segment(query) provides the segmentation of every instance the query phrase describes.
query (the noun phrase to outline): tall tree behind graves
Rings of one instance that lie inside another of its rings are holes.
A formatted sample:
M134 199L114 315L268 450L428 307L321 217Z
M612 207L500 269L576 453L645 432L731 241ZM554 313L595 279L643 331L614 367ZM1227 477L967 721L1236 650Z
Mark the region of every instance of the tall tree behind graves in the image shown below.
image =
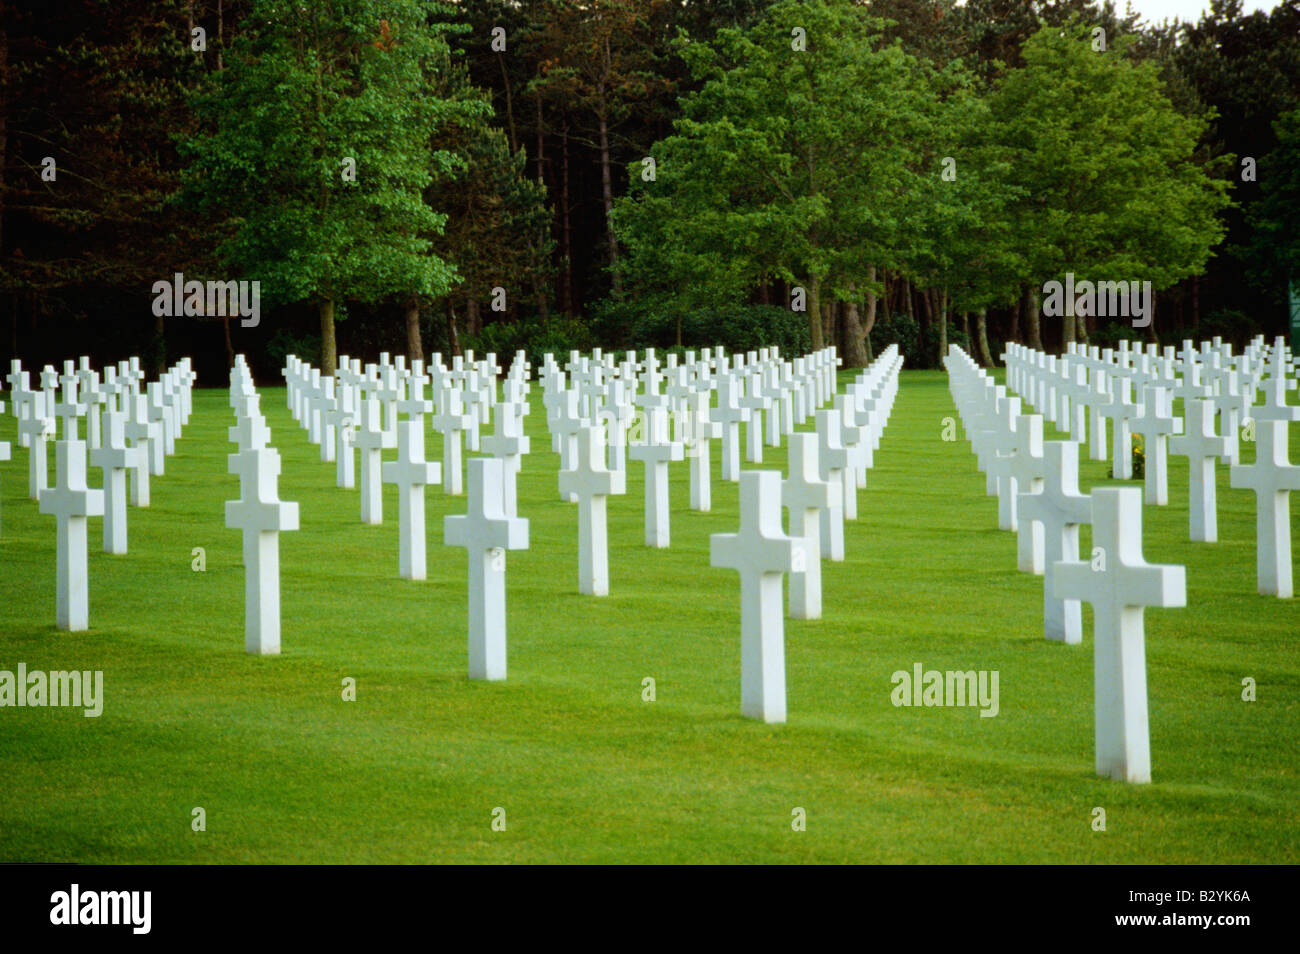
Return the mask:
M762 21L748 31L720 30L715 49L694 43L684 50L697 76L707 78L700 90L683 98L676 133L653 146L658 175L652 183L633 176L633 188L617 218L636 259L630 269L642 286L679 286L696 279L714 283L719 294L733 295L769 274L804 288L812 347L824 346L823 303L832 300L861 302L868 266L893 262L904 242L909 196L920 192L922 144L933 123L934 100L924 71L897 46L883 46L879 40L880 23L862 8L839 3L786 1L772 6Z
M1028 254L1025 281L1035 287L1072 271L1078 280L1150 280L1157 291L1201 270L1224 231L1218 215L1228 203L1226 182L1213 178L1192 158L1205 121L1179 113L1164 95L1154 62L1133 62L1125 53L1129 38L1109 41L1105 50L1095 49L1091 26L1076 23L1063 28L1044 27L1023 46L1024 67L1009 71L992 96L992 116L1003 157L1013 170L1010 181L1021 197L1010 208L1015 233ZM1073 318L1063 317L1063 342L1075 341Z
M288 0L255 0L221 72L193 101L207 127L191 141L186 197L202 208L230 215L232 231L217 250L221 260L247 280L260 280L264 300L273 303L312 302L320 312L322 373L333 374L336 362L334 323L338 306L350 300L376 302L396 294L442 297L454 279L454 268L433 252L432 237L441 231L446 217L427 206L422 194L437 174L447 174L457 163L454 155L429 147L433 134L452 110L435 92L433 69L446 58L445 26L433 21L440 8L423 0L346 0L302 5Z
M1278 145L1275 120L1300 106L1300 5L1293 0L1277 4L1271 11L1243 14L1240 0L1216 0L1198 22L1182 26L1178 44L1168 53L1179 75L1191 86L1199 100L1216 111L1212 122L1204 129L1200 146L1209 156L1235 155L1235 161L1219 173L1232 180L1234 205L1224 213L1227 231L1218 255L1198 289L1198 313L1211 313L1220 308L1239 312L1276 329L1284 319L1285 286L1257 260L1251 221L1258 216L1253 208L1264 192L1264 177L1258 166ZM1206 326L1206 333L1230 332L1230 328Z
M438 177L425 195L429 205L448 216L445 231L434 239L434 252L455 265L462 282L454 290L454 300L466 302L466 332L475 336L483 330L482 313L485 304L494 312L503 307L516 315L515 303L529 299L544 314L553 244L549 234L550 211L545 204L545 186L529 175L524 149L512 149L503 130L489 124L490 108L487 94L471 86L463 66L452 66L439 77L439 95L468 107L446 122L436 138L437 146L464 158L464 165L450 175ZM445 301L447 312L449 346L457 348L454 301Z

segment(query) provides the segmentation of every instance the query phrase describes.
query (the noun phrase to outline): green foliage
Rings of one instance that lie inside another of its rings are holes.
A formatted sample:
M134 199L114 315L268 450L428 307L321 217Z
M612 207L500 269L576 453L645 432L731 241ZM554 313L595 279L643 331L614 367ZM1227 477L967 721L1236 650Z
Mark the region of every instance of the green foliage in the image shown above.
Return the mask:
M926 363L919 322L905 313L895 313L887 317L878 318L870 334L872 351L875 355L891 344L897 344L907 367L914 368L924 367Z
M1249 220L1253 229L1247 251L1248 271L1255 283L1281 297L1289 281L1300 282L1300 108L1281 116L1274 125L1278 139L1278 146L1260 161L1259 170L1261 198L1252 208Z
M1222 308L1217 309L1202 317L1196 331L1197 337L1204 341L1217 336L1240 347L1245 345L1257 333L1258 323L1241 310Z
M1020 195L1010 210L1014 236L1027 255L1026 281L1038 283L1071 270L1079 279L1128 278L1151 281L1157 291L1201 270L1225 230L1217 215L1228 205L1227 182L1213 178L1192 158L1206 121L1179 113L1164 94L1156 65L1126 55L1131 43L1125 38L1113 38L1104 53L1093 49L1090 26L1076 22L1062 28L1043 27L1023 47L1024 68L1010 71L993 95L991 104L997 142L1010 164L1007 176Z
M1145 456L1143 435L1138 434L1131 434L1132 479L1137 480L1143 479L1145 474Z
M808 323L803 315L778 306L725 303L717 305L679 304L671 297L626 301L607 299L598 305L595 327L609 347L640 349L651 347L661 350L676 347L679 323L682 349L698 349L721 345L733 354L775 345L785 355L806 353L810 348Z
M230 51L227 67L194 97L193 106L205 125L203 132L181 144L190 161L184 199L210 217L229 217L231 230L217 251L226 266L260 282L267 304L303 301L374 301L398 293L438 296L445 293L454 279L453 268L432 252L431 236L441 231L446 217L427 206L422 193L437 176L449 174L459 163L455 154L430 148L431 137L447 119L486 110L484 103L449 103L435 94L434 68L446 59L445 27L429 21L436 7L423 0L350 0L328 5L305 5L289 0L255 0ZM355 163L355 182L347 179L348 162Z
M861 7L818 0L782 0L749 30L721 30L712 49L695 43L683 52L703 87L683 98L674 134L654 146L659 171L654 182L632 181L632 191L616 208L615 222L628 249L628 276L633 287L655 291L678 289L680 297L714 305L745 298L750 287L767 275L808 289L811 345L819 345L822 285L831 298L860 300L867 266L892 264L912 233L911 197L922 185L926 145L936 115L928 72L899 47L881 44L881 23ZM792 49L793 29L806 30L807 49Z
M534 313L530 313L522 319L514 322L498 321L485 325L479 334L461 336L461 347L474 350L477 354L496 353L503 368L518 350L524 350L534 368L540 367L543 356L549 352L559 360L565 359L570 351L589 352L600 343L593 336L590 326L582 321L553 315L544 321Z

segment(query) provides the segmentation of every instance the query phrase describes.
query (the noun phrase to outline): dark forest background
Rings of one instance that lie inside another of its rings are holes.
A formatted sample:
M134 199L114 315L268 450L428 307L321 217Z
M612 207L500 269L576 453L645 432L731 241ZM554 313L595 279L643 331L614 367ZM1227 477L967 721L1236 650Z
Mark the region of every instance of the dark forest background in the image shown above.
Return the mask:
M773 4L764 0L466 2L426 5L450 54L432 89L438 103L487 104L419 119L436 129L430 155L460 156L459 172L434 175L423 196L439 218L430 250L456 270L456 279L374 289L357 282L333 294L338 353L498 351L726 344L734 350L769 340L791 348L808 346L807 321L789 310L792 280L778 268L754 276L728 306L650 292L614 222L644 158L673 133L686 100L707 82L688 60L682 38L709 45L724 31L753 29ZM195 168L215 155L185 145L212 140L235 93L218 94L219 75L234 68L257 5L253 0L49 0L37 4L0 0L0 358L19 357L30 367L85 353L102 363L138 353L153 367L190 353L204 384L221 384L234 352L245 352L262 380L271 380L289 350L316 359L323 347L319 296L268 300L257 329L242 328L237 320L154 317L151 285L181 271L189 278L236 278L220 250L236 228L237 205L209 187L200 202L187 200ZM1093 2L1022 0L897 0L858 5L887 20L882 36L936 71L960 60L977 95L1025 64L1021 50L1042 25L1099 24L1111 38L1131 37L1127 57L1154 64L1174 109L1205 120L1193 157L1210 178L1231 182L1221 235L1203 269L1159 291L1153 327L1145 332L1090 322L1078 332L1095 343L1138 333L1167 342L1220 335L1238 342L1287 327L1286 264L1271 260L1257 223L1268 215L1267 172L1295 183L1297 151L1279 138L1279 118L1300 108L1300 10L1294 2L1245 16L1236 1L1220 2L1197 24L1148 24ZM1007 339L1061 348L1064 326L1039 320L1033 281L985 308L961 307L942 282L902 257L863 277L864 297L826 295L820 306L825 338L852 356L899 340L912 367L937 365L944 339L970 345L977 311L993 356ZM334 15L353 39L369 30L379 52L389 43L383 3L320 3L318 28L328 33ZM394 113L392 157L410 147L395 134L418 119ZM509 285L503 311L491 308L493 288ZM1244 156L1258 162L1259 177L1241 176ZM203 50L192 49L195 29L203 30ZM382 138L370 144L378 156L389 148ZM52 158L56 179L41 176Z

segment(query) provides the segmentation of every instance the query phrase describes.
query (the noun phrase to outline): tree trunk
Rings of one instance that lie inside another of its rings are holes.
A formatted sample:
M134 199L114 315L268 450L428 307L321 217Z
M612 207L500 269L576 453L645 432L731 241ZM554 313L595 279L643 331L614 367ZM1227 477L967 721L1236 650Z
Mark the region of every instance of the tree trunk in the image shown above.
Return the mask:
M152 372L154 377L160 376L166 369L166 351L164 318L156 315L154 325L154 331L151 346Z
M482 329L481 309L479 301L475 298L471 297L466 300L466 330L469 335L476 336L481 333Z
M976 359L982 367L989 368L993 367L994 362L990 352L987 336L987 311L984 307L976 311Z
M322 300L319 304L319 313L321 329L321 374L325 377L333 377L336 371L337 355L337 349L335 331L335 303L333 298Z
M621 280L618 270L618 255L617 240L613 224L612 207L613 201L607 116L603 107L599 113L599 140L603 204L604 208L612 293L616 299L622 296Z
M1028 333L1027 346L1038 351L1043 350L1040 323L1040 316L1041 312L1038 286L1030 286L1027 290L1028 296L1026 314L1026 321Z
M1062 316L1061 331L1061 343L1060 352L1065 353L1068 349L1068 344L1076 341L1076 334L1075 330L1076 322L1082 322L1082 316L1074 316L1068 313Z
M939 330L938 367L942 367L942 362L948 349L948 329L947 325L948 311L948 293L946 287L938 293L938 326Z
M451 356L457 356L462 354L458 337L456 323L456 317L453 303L449 299L446 306L447 328L447 338Z
M411 296L406 302L404 313L407 338L407 352L408 360L412 362L424 360L420 322L420 302L416 296Z
M227 361L227 371L233 369L235 364L235 355L230 330L230 318L224 315L222 318L224 344Z
M863 331L863 336L867 339L869 348L869 337L876 320L878 300L874 288L877 272L877 267L873 265L868 268L868 278L874 287L868 289L867 296L867 310L866 321Z
M1199 276L1193 276L1192 281L1192 333L1192 337L1199 337L1200 313ZM3 155L3 146L0 144L0 159ZM2 182L0 182L0 191L2 191Z
M571 317L575 314L573 266L572 228L570 210L570 194L568 128L566 124L561 134L562 152L561 212L562 216L562 246L563 266L561 278L562 284L562 297L561 310L567 316Z
M1007 340L1011 342L1022 343L1020 325L1020 316L1022 308L1022 298L1018 296L1015 301L1011 304L1010 309L1008 336Z
M865 335L860 321L858 305L855 301L851 300L846 303L844 318L845 341L844 350L844 367L849 368L865 367L867 363L864 341Z
M1157 311L1157 292L1153 289L1150 298L1150 307L1149 322L1146 327L1146 336L1149 342L1158 344L1159 340L1156 330L1156 324L1155 319Z
M815 352L823 349L824 343L822 328L820 293L820 281L815 277L810 280L805 304L809 323L811 342L811 350Z
M934 323L934 310L932 294L930 289L920 289L921 306L918 316L920 321L919 350L923 356L928 349L927 343L929 336L929 332Z

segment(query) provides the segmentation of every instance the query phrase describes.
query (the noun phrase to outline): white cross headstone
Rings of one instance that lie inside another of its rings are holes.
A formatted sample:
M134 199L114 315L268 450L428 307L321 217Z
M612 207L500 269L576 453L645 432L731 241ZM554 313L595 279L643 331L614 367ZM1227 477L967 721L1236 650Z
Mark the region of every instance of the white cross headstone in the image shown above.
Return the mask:
M722 447L722 479L737 482L741 471L739 426L747 417L747 412L739 404L739 378L730 372L723 372L718 379L718 403L711 413L712 420L721 427Z
M1175 420L1166 404L1167 389L1157 385L1148 385L1144 388L1140 415L1131 424L1132 431L1144 437L1144 503L1165 506L1168 502L1167 464L1168 436L1175 434Z
M1300 467L1289 463L1289 423L1285 420L1260 419L1256 427L1256 459L1253 465L1231 465L1230 470L1230 485L1234 488L1253 490L1256 494L1257 576L1258 592L1287 599L1293 596L1293 582L1289 492L1300 489Z
M1062 599L1055 595L1055 568L1060 562L1078 561L1078 527L1091 520L1091 500L1078 489L1078 445L1072 441L1051 441L1043 445L1043 477L1040 491L1036 493L1021 492L1018 504L1020 520L1037 522L1043 529L1044 563L1044 633L1047 640L1078 644L1082 638L1081 603L1076 599Z
M240 475L241 499L225 502L225 521L228 528L242 530L245 577L245 645L247 653L263 655L279 654L281 641L279 533L299 529L298 503L281 501L278 496L277 479L280 472L280 458L276 449L264 447L249 449L228 457L228 471Z
M440 468L437 463L424 461L424 432L421 420L408 420L398 423L398 460L382 464L382 481L397 485L399 504L399 575L404 579L423 580L426 576L425 486L440 481Z
M1092 490L1091 522L1093 529L1094 556L1090 562L1059 562L1055 568L1055 596L1089 602L1094 608L1095 745L1097 774L1135 783L1147 783L1151 779L1143 611L1148 606L1171 608L1187 605L1184 566L1148 564L1142 554L1142 496L1134 487L1103 487Z
M1216 462L1227 453L1227 439L1215 433L1215 409L1213 403L1203 398L1187 398L1184 405L1185 433L1170 439L1170 453L1188 458L1189 478L1189 536L1192 541L1217 542L1217 505Z
M33 392L29 404L30 416L19 422L19 431L28 439L29 455L29 497L34 500L39 500L41 492L48 486L48 443L55 435L55 422L48 412L48 395L44 390Z
M666 407L661 403L648 406L646 427L643 442L630 444L629 458L644 462L645 524L645 542L648 547L665 548L670 544L670 519L668 465L670 461L682 461L684 448L681 443L669 440Z
M444 490L447 494L456 495L463 493L462 434L471 426L471 417L463 410L461 391L453 388L443 392L442 409L433 417L433 429L439 432L443 439L443 454L442 469Z
M700 512L708 512L711 508L711 461L710 440L721 436L721 426L712 420L710 412L711 391L705 389L692 392L685 398L687 407L685 413L686 453L689 459L689 507Z
M805 540L784 534L781 524L781 474L775 471L747 471L740 475L740 525L738 534L711 534L711 565L739 571L741 583L742 714L772 724L786 721L783 594L782 577L787 572L804 572L808 559Z
M799 619L817 619L821 617L820 530L820 512L832 504L833 485L821 477L819 444L816 434L800 432L789 435L788 455L789 477L782 481L782 503L789 512L790 536L805 540L806 559L802 570L791 572L789 588L789 616Z
M832 489L832 499L829 506L820 511L820 544L822 557L837 562L844 561L844 492L842 482L845 478L848 465L848 453L840 439L840 423L843 415L832 409L823 409L816 412L816 431L818 440L821 478L829 483Z
M382 451L395 445L383 424L379 399L372 394L362 400L360 428L355 432L354 440L360 454L360 474L361 522L376 525L382 523L383 515L382 474Z
M528 521L506 512L504 506L504 467L501 459L478 458L469 461L468 513L462 516L446 516L444 522L445 542L450 545L466 547L469 559L468 593L469 641L469 675L471 679L504 680L507 672L505 564L507 550L527 549L529 544Z
M130 472L130 487L131 505L138 507L150 506L150 486L151 458L154 448L160 448L162 443L161 424L150 419L147 397L138 393L126 395L128 417L125 427L125 436L140 453L136 456L136 465Z
M607 496L626 493L625 471L611 471L606 468L603 428L583 425L577 435L577 459L572 470L562 470L559 475L559 488L562 495L572 494L577 501L579 513L579 589L580 593L601 596L609 592L606 505Z
M124 554L128 552L127 511L127 470L139 467L144 453L141 448L128 446L125 437L126 415L120 412L110 411L103 418L101 447L90 452L90 463L103 471L104 496L103 550L112 554Z
M481 438L482 449L487 453L501 460L503 464L503 489L505 513L510 516L517 516L517 478L522 466L522 456L530 451L530 439L523 431L523 407L510 399L497 404L495 433Z
M54 515L57 520L57 541L56 618L58 628L68 631L82 631L88 627L88 559L87 518L104 514L104 492L87 486L86 444L79 440L65 440L56 443L56 484L41 491L39 505L40 513Z

